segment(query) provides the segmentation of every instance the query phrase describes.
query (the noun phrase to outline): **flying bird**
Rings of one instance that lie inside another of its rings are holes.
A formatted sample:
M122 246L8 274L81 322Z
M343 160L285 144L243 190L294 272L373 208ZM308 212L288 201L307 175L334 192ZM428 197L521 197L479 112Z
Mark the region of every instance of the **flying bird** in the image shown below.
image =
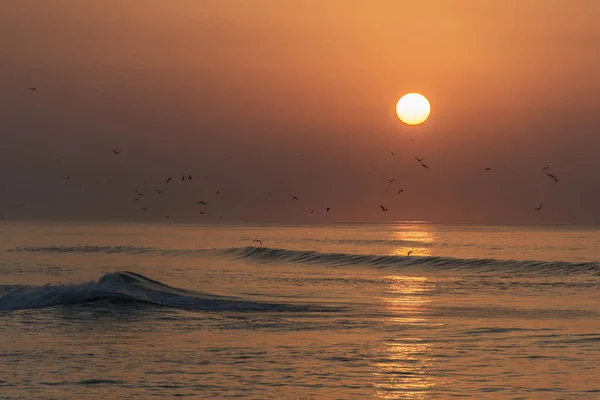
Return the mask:
M167 214L166 219L170 219L170 215L168 215Z
M256 242L260 244L262 247L263 243L262 241L258 239L254 239L252 242L252 243Z
M415 158L420 164L424 159L425 158L420 158L416 157Z
M273 195L272 192L265 192L269 195L272 196Z
M542 169L543 171L549 169L549 166L544 166Z
M117 154L121 153L120 152L114 149L113 148L112 152L117 155Z
M314 213L314 209L312 210L311 210L309 214L313 214Z
M166 183L169 183L172 179L170 176L166 181Z
M35 87L29 87L30 92L31 91L34 91L38 89Z
M391 155L394 156L396 154L393 152L391 152Z
M181 181L185 181L185 176L182 176Z
M538 210L538 211L542 209L542 205L544 204L540 204L539 206L534 209L537 210Z
M397 194L399 194L403 192L404 190L405 189L401 189L399 190L398 190Z
M555 174L547 174L547 176L551 177L555 182L559 182L559 180L556 176Z
M382 212L387 211L388 211L388 209L381 205L378 207L380 207Z
M142 209L147 212L149 211L147 208L143 207Z
M326 212L329 212L331 208L329 207L327 207L326 210Z
M188 179L191 180L192 180L192 176L190 175L188 175Z
M393 183L396 179L397 178L393 178L387 181L391 182L389 183Z
M208 204L204 201L198 201L197 204L207 205Z
M292 198L295 200L300 200L294 195L292 195Z
M201 215L205 214L204 213L204 211L200 212Z
M70 179L70 176L66 176L65 179L68 180Z
M413 252L411 249L409 252L408 250L407 256L410 256L411 252L412 254Z
M145 194L141 193L136 189L135 192L136 190L137 195L141 197L142 196Z
M219 195L220 191L218 190L217 189L216 194Z
M421 163L420 165L425 168L428 169L430 168L425 164Z
M159 195L163 193L165 192L161 191L161 189L155 189L154 191Z
M488 167L485 168L486 171L490 171L492 169Z

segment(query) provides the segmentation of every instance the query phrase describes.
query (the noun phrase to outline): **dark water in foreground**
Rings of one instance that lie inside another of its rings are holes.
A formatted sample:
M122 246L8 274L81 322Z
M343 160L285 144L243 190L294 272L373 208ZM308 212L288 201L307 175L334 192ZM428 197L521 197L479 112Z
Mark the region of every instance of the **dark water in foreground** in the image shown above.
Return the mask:
M585 228L522 228L479 226L439 226L424 224L308 226L223 226L19 223L0 223L0 399L164 398L178 396L195 398L318 399L382 398L386 399L473 398L600 399L600 230ZM265 247L250 247L254 238L262 240Z

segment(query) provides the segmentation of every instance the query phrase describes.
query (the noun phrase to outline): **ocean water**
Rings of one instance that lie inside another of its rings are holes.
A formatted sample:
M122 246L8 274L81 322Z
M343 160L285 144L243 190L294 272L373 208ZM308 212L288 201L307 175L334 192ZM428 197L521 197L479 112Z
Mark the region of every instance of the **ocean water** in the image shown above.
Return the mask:
M27 222L0 222L0 399L121 399L187 397L191 398L312 399L423 399L463 397L483 399L600 399L600 230L594 228L470 226L409 223L366 225L205 225Z

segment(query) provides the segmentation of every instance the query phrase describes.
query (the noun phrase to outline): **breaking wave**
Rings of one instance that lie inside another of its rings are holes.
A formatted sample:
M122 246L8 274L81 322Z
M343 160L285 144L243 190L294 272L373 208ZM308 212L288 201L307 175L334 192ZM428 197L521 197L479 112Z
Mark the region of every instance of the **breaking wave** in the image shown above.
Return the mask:
M14 310L44 308L61 305L83 304L101 301L129 302L137 302L160 306L187 310L208 311L264 311L279 312L288 311L292 312L333 311L333 309L322 307L255 302L236 297L222 296L172 287L133 272L107 273L97 281L79 284L65 285L51 285L31 287L17 286L4 286L5 292L0 295L0 310Z

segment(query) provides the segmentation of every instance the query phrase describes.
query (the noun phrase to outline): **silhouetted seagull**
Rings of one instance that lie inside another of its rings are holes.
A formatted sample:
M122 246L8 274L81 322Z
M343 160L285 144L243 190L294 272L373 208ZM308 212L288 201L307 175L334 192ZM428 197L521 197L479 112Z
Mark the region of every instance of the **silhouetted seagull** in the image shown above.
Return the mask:
M544 204L540 204L539 206L534 209L537 210L538 210L538 211L542 209L542 205Z
M169 183L172 179L170 176L166 181L166 183Z
M492 169L488 167L485 168L486 171L490 171Z
M182 176L181 181L185 181L185 176Z
M551 177L555 182L559 182L559 180L556 176L555 174L547 174L547 176Z
M430 168L425 164L421 163L420 165L425 168L428 169Z
M167 214L166 219L170 219L170 215L168 215Z
M388 209L381 205L378 207L380 207L382 212L384 211L388 211Z
M135 192L136 190L137 195L141 197L142 196L145 194L141 193L136 189Z
M329 207L327 207L326 210L326 212L329 212L331 208Z
M295 200L300 200L294 195L292 195L292 198Z
M314 213L314 209L312 210L311 210L309 214L313 214Z
M198 201L197 204L207 205L208 204L204 201Z
M425 158L420 158L416 157L415 158L420 164L424 159Z
M147 208L143 207L142 209L147 212L149 211Z
M407 256L411 256L409 255L413 252L411 249L409 252L408 250Z
M396 154L393 152L391 152L391 155L394 156Z
M34 91L38 89L35 87L29 87L30 92L31 91Z
M117 155L117 154L121 153L118 151L113 149L112 152Z
M265 192L269 195L272 196L273 195L272 192Z
M549 166L544 166L542 169L543 171L549 169Z
M218 196L220 192L220 190L217 190L216 193Z
M68 180L70 179L70 176L66 176L65 179Z
M188 179L191 180L192 180L192 176L190 175L188 175Z
M399 194L403 192L404 190L405 189L401 189L399 190L398 190L397 194Z
M204 211L203 211L199 213L202 215L203 213L204 215Z
M263 244L263 242L262 241L258 239L255 239L251 242L253 243L255 242L260 243L261 247Z
M155 192L159 195L163 193L165 193L159 189L155 189Z
M393 178L387 181L391 182L389 183L393 183L396 179L397 178Z

